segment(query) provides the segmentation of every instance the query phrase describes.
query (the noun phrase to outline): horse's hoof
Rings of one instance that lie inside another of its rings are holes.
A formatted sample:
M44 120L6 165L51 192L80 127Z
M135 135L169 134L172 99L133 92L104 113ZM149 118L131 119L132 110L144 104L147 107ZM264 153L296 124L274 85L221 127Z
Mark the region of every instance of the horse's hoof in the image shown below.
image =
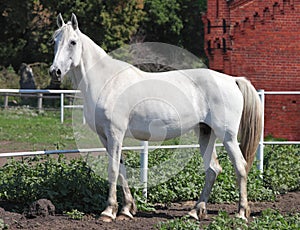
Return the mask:
M209 219L207 213L207 211L205 210L200 210L199 217L200 220L208 220Z
M244 220L247 224L248 220L245 216L238 213L235 215L236 216L234 217Z
M106 223L110 223L114 221L115 220L111 217L105 215L101 215L99 219L101 221Z
M128 209L123 209L119 214L117 218L117 220L123 220L121 221L125 220L129 220L133 219L133 216Z
M124 214L120 214L117 218L117 221L126 221L134 219L132 218L134 217L130 216Z
M196 220L199 220L198 216L197 211L198 210L194 209L192 210L188 213L189 217L190 217Z

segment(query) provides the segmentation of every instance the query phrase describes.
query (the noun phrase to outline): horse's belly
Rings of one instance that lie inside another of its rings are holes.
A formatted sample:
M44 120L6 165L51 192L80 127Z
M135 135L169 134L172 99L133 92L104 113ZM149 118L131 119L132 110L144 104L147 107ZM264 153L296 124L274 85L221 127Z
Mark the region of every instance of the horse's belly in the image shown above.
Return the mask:
M141 140L158 141L160 141L174 138L179 136L186 132L186 130L180 129L182 128L178 125L167 125L162 121L158 119L157 120L153 120L150 122L132 122L129 126L126 133L126 136Z
M146 106L141 105L136 107L131 111L130 116L129 124L127 129L126 136L141 140L160 141L177 137L185 133L199 124L199 119L193 111L189 110L184 110L187 109L183 106L179 106L175 107L171 105L165 103L159 102L161 103L154 103L151 107L149 104Z

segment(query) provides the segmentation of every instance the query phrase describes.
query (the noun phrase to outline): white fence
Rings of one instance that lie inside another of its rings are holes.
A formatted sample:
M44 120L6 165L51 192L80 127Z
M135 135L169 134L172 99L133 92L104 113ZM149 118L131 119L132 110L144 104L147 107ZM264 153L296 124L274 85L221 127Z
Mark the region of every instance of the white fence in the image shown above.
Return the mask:
M262 132L257 152L258 165L258 169L262 172L263 172L263 166L264 150L264 146L267 145L271 145L275 144L280 145L293 145L300 144L300 141L264 141L264 123L265 99L265 95L300 95L300 91L270 91L258 90L258 94L261 100L263 110L262 123Z
M61 123L65 122L64 121L64 109L69 108L83 108L83 106L77 105L64 105L64 99L66 94L76 94L81 92L77 90L30 90L8 89L0 89L0 95L2 94L4 97L4 107L8 107L8 97L12 94L19 94L21 97L21 94L36 94L38 99L37 100L37 105L38 109L42 109L42 104L43 94L53 94L60 95L60 105ZM0 158L3 157L32 156L35 155L58 154L76 153L97 152L103 152L107 151L103 148L94 148L92 149L85 149L63 150L36 151L28 152L22 152L0 153ZM140 147L123 147L123 150L133 150L141 152L141 181L144 185L144 191L143 189L144 196L147 196L147 185L148 163L148 150L155 149L159 147L155 146L149 146L147 142L142 142ZM261 172L263 172L263 166L264 146L269 144L284 145L300 145L300 141L264 141L264 129L263 129L257 153L257 158L259 163L258 167ZM274 92L274 91L267 92L263 90L259 90L258 93L261 99L263 110L264 112L265 100L265 95L300 95L300 91L278 91ZM189 148L199 148L198 144L193 145L172 145L160 146L159 148L168 149ZM222 146L222 144L218 144L218 146ZM263 121L262 121L264 126L264 119Z
M8 108L9 96L25 96L21 94L32 94L36 96L37 98L37 106L38 110L42 110L43 108L43 102L44 94L50 94L59 95L60 99L60 105L61 123L65 122L64 121L64 109L67 108L83 108L83 106L81 105L65 105L64 103L65 95L67 94L71 94L73 95L81 92L78 90L41 90L21 89L0 89L0 95L1 93L4 97L4 108Z

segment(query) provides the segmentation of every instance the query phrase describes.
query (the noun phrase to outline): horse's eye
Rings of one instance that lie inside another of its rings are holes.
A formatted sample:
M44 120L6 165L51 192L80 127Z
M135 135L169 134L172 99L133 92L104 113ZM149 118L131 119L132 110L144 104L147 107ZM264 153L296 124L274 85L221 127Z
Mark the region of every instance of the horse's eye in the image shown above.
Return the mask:
M76 45L76 41L73 40L69 43L73 46Z

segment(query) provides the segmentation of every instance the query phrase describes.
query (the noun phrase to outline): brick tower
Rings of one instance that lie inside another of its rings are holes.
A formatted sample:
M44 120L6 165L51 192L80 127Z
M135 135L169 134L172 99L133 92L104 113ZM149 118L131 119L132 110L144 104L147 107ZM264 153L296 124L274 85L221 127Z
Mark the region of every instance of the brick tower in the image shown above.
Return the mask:
M205 25L205 49L209 62L210 68L235 76L244 76L251 80L251 81L257 89L263 89L267 91L300 91L300 1L286 0L208 0L207 12L203 17L203 21ZM293 140L300 140L300 96L290 95L266 95L265 126L265 135L271 135L275 137Z

